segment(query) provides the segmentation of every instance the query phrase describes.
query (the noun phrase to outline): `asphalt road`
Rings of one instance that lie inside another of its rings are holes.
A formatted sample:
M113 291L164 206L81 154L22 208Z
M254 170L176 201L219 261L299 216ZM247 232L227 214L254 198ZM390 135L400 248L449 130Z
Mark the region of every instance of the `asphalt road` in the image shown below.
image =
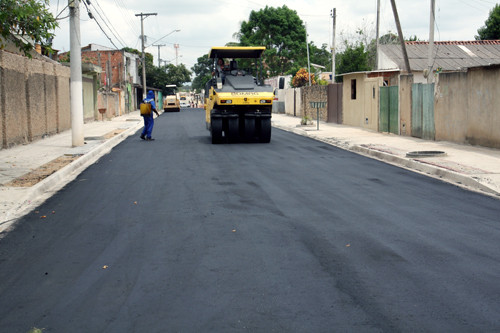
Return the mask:
M21 220L15 229L0 241L0 332L27 332L31 327L44 328L44 332L487 332L500 331L500 201L290 133L273 129L271 144L246 144L212 145L200 109L164 114L156 120L152 142L141 141L138 134L124 141L41 206Z

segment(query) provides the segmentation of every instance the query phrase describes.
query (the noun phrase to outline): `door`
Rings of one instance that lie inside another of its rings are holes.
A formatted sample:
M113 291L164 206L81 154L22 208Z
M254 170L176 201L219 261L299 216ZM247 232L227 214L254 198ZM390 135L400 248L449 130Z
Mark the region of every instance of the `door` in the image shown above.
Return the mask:
M398 110L399 100L399 86L391 86L389 87L380 87L379 117L379 132L388 132L390 133L399 134L399 114Z
M342 84L340 83L328 84L327 95L327 122L332 123L342 124Z
M430 84L420 84L412 84L412 136L428 140L435 140L434 108L434 83Z

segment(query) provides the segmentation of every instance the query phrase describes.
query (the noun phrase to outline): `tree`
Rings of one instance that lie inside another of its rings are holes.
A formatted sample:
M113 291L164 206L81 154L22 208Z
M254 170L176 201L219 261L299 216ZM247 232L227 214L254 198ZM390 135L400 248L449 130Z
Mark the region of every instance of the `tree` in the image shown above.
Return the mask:
M372 69L369 65L369 53L365 49L365 47L362 43L350 44L346 40L345 45L345 49L343 52L336 55L336 74L351 73L349 72L368 71Z
M212 59L209 58L207 54L197 59L197 63L190 69L195 73L195 77L192 82L192 88L198 92L205 88L205 84L211 79L211 73Z
M176 66L172 64L169 64L166 66L166 70L168 81L163 85L168 84L175 84L179 87L183 86L184 83L192 81L191 80L191 72L186 68L184 64L179 64L181 65Z
M146 85L150 87L154 87L162 90L163 94L167 92L166 85L169 84L174 84L178 87L182 87L184 83L190 81L190 72L186 68L184 64L177 65L169 64L165 66L158 67L154 66L151 61L151 65L147 64L146 69Z
M34 43L40 44L46 48L50 48L50 42L54 35L53 31L58 25L55 19L48 9L48 0L0 0L0 37L0 50L6 46L2 43L6 40L12 40L17 48L30 58L31 56L29 52L34 49ZM21 38L12 38L11 34L19 36Z
M316 47L313 42L309 42L310 62L313 63L318 64L324 66L325 66L325 71L331 71L331 52L327 44L322 44L321 48Z
M267 6L263 9L251 12L248 21L242 21L240 30L236 35L242 46L266 46L266 50L263 55L263 59L269 76L282 75L289 71L293 66L295 61L303 59L306 52L306 31L303 23L295 10L291 10L285 5L282 7L275 8Z
M485 22L485 26L478 29L478 35L474 37L477 40L493 40L500 39L500 5L496 4L494 8L490 11L488 19Z
M185 66L183 63L178 66L171 64L164 66L158 67L153 64L153 54L145 52L146 72L146 86L161 89L163 93L166 93L166 84L174 84L178 87L182 87L185 82L189 82L191 79L190 77L191 73ZM127 48L123 50L125 50L128 52L135 53L136 50ZM139 72L142 73L142 64L139 67Z

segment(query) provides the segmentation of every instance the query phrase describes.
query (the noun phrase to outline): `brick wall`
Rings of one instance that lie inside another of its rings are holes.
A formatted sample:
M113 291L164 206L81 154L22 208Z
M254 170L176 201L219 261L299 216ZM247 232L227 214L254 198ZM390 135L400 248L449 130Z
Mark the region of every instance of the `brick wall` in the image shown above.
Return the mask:
M127 78L123 78L124 64L124 57L122 51L83 51L82 54L82 62L89 62L102 68L100 83L100 87L106 87L110 89L113 87L119 87L120 85Z

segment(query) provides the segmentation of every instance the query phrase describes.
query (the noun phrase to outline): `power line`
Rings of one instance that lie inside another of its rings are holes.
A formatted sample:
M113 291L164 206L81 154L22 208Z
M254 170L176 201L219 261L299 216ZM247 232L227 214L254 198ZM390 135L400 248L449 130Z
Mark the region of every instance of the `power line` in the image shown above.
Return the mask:
M94 20L98 26L111 43L116 49L119 49L114 43L112 40L106 33L97 20L94 19ZM94 18L93 15L90 10L86 2L87 1L83 1L84 4L86 8L89 15L89 17Z
M140 33L137 29L133 15L127 10L125 5L122 0L114 0L115 3L118 8L122 14L122 17L127 24L129 28L129 29L133 36L137 36L141 34Z
M102 21L117 40L125 48L126 44L120 36L105 14L105 13L102 9L99 4L96 0L94 0L91 4L98 15ZM99 8L99 10L94 4L95 2Z

